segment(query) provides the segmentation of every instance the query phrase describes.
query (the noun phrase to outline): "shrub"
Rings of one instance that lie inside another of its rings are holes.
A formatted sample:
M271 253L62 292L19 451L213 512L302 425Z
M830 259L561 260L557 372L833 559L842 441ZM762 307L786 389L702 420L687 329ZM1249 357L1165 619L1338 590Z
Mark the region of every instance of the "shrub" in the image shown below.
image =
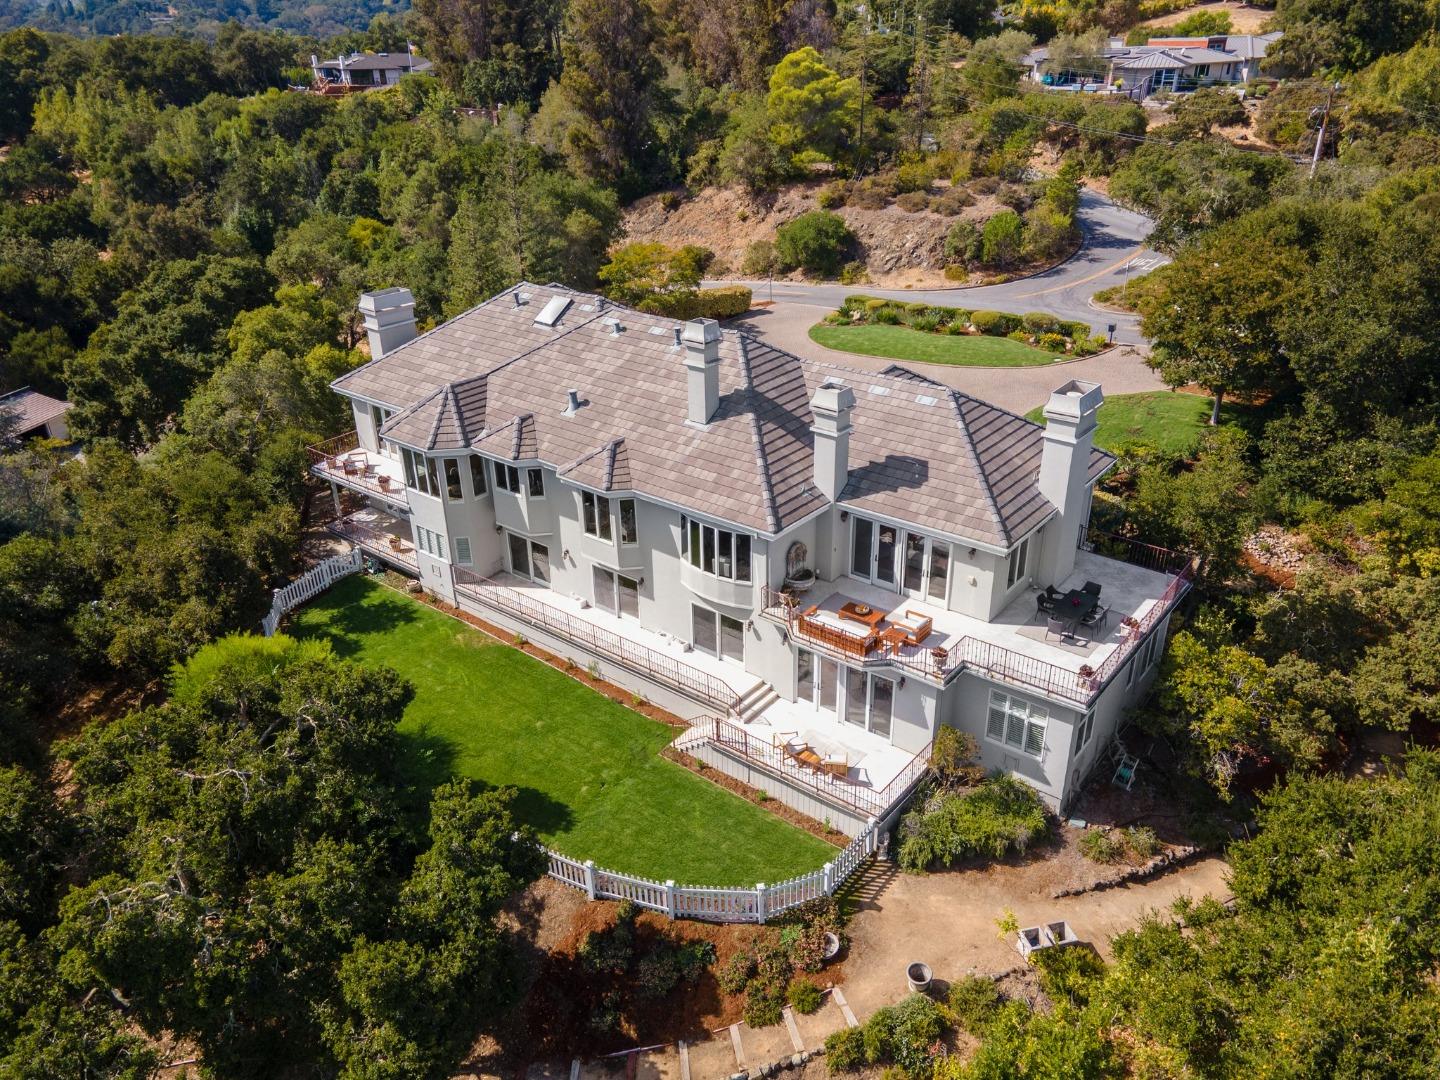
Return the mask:
M969 333L969 318L968 314L964 318L957 317L951 321L947 329L950 334L955 335L963 335Z
M1068 344L1068 340L1062 334L1050 332L1038 335L1037 343L1041 348L1055 352L1064 352Z
M682 193L675 191L664 191L659 197L659 203L666 212L673 211L682 203Z
M1008 313L985 310L973 312L970 320L975 329L983 333L995 336L1005 336L1022 328L1022 321L1018 316Z
M1124 842L1131 854L1137 859L1144 860L1153 857L1159 850L1161 845L1154 830L1147 826L1132 826L1124 829Z
M907 302L902 305L904 311L910 314L917 314L928 310L929 305L923 302Z
M1116 862L1124 855L1124 842L1105 829L1092 829L1085 832L1080 839L1079 846L1081 853L1087 858L1095 862L1108 864Z
M1090 334L1090 327L1088 323L1081 321L1071 321L1067 320L1058 322L1058 331L1071 339L1078 341Z
M864 305L866 311L873 314L877 310L887 307L890 302L884 299L872 298L865 298Z
M902 210L913 213L925 211L930 208L931 199L929 195L922 191L910 191L902 194L896 198L896 205Z
M892 305L887 305L873 311L871 315L871 322L883 325L900 325L903 321L900 310Z
M978 262L983 244L981 232L973 223L966 221L956 221L947 232L944 247L944 254L948 262L968 265Z
M1011 265L1018 260L1024 248L1024 222L1017 213L1008 210L995 215L986 222L981 232L981 249L980 258L984 265L1003 268Z
M981 175L969 181L968 186L969 190L978 195L988 195L996 193L1001 186L1001 180L995 175Z
M840 283L846 285L859 284L868 280L868 269L864 261L852 260L843 266L840 275Z
M768 985L752 982L747 989L743 1017L745 1023L753 1028L762 1028L780 1023L784 1017L782 1011L784 1000L782 994Z
M1034 790L1012 777L1004 776L988 779L974 791L962 794L943 792L929 799L922 807L907 814L901 824L898 857L901 868L915 873L935 864L950 865L962 859L983 854L998 859L1010 852L1023 852L1049 828L1045 807Z
M928 997L917 993L909 996L896 1005L880 1008L861 1028L866 1063L872 1065L896 1065L910 1080L918 1080L931 1076L933 1069L932 1048L945 1032L945 1021L938 1005Z
M743 992L756 970L755 958L752 952L746 950L735 953L719 970L716 977L717 984L724 993L733 995Z
M816 210L804 214L780 228L777 233L777 250L783 265L798 268L825 277L834 277L838 272L845 254L855 238L842 218L828 211Z
M657 1001L666 997L682 984L693 984L707 967L715 961L714 945L707 941L678 942L666 939L660 942L636 963L630 981L638 998L648 1001Z
M969 276L969 271L964 265L956 264L945 265L943 273L946 280L959 282L968 280Z
M1006 336L1009 340L1028 345L1031 341L1031 335L1023 329L1011 330Z
M787 991L787 999L792 1008L804 1015L809 1015L818 1011L822 1003L822 993L813 981L806 979L795 979L790 985Z
M1043 312L1030 312L1023 315L1024 326L1035 333L1053 332L1059 329L1060 321L1053 315Z
M1002 1004L1003 998L993 981L982 976L970 976L953 983L947 996L947 1005L956 1022L971 1034L978 1035Z
M720 320L743 314L750 310L753 297L752 290L743 286L725 286L698 290L697 305L698 316Z
M962 210L974 205L975 199L963 186L953 186L930 197L930 210L949 216L959 214Z
M1086 947L1071 947L1046 949L1030 954L1029 960L1040 972L1041 987L1052 1002L1067 1001L1073 1005L1082 1006L1089 1000L1091 985L1103 974L1104 964L1094 952Z
M893 178L880 175L869 177L850 186L847 196L847 204L866 209L883 209L895 195L897 191Z
M741 264L741 272L749 277L768 277L780 270L780 262L775 245L772 241L762 239L752 242L747 248Z
M913 329L925 332L933 332L940 327L940 318L934 314L926 312L912 318L910 325Z
M927 191L936 177L935 164L932 160L903 164L896 170L894 182L896 190L902 193L921 193Z
M859 1070L865 1063L865 1046L863 1028L844 1028L830 1034L825 1041L826 1067L831 1073Z
M823 209L833 209L845 204L848 192L848 184L842 180L836 180L826 185L818 192L816 200L818 206Z

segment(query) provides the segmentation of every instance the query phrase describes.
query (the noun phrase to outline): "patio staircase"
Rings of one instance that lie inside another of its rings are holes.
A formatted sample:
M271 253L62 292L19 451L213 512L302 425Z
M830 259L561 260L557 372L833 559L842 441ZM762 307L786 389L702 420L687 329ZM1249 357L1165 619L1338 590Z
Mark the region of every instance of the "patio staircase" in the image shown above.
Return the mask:
M748 689L740 698L736 708L736 716L742 724L749 724L760 716L775 703L782 699L770 684L761 680Z

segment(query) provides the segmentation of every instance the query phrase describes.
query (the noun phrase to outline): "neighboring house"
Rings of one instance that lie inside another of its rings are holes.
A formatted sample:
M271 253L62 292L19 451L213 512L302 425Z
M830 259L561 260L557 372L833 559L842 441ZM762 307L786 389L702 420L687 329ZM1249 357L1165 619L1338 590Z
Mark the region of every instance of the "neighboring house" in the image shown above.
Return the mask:
M624 685L695 722L676 745L712 765L852 834L889 808L921 774L938 725L949 724L974 734L986 765L1026 779L1055 807L1065 807L1089 771L1106 764L1122 711L1144 693L1162 655L1170 613L1189 588L1190 562L1166 550L1086 535L1093 485L1115 460L1092 445L1100 387L1072 380L1052 394L1042 427L896 365L880 375L804 360L706 319L680 324L557 286L520 285L418 337L407 289L367 294L360 299L374 359L332 384L352 405L357 430L312 450L315 474L360 495L369 504L339 519L336 530L440 597ZM1062 640L1037 613L1039 591L1050 585L1064 595L1093 581L1109 618L1086 628L1062 608L1074 637ZM1136 561L1097 554L1100 545Z
M1090 71L1055 71L1046 48L1034 49L1022 59L1031 79L1049 87L1123 92L1138 99L1161 91L1184 92L1206 85L1246 83L1257 76L1268 47L1282 35L1278 32L1256 35L1221 35L1192 38L1150 38L1144 46L1126 46L1121 39L1113 39Z
M12 434L15 439L34 438L46 438L64 440L69 438L66 414L73 407L71 403L44 395L28 388L23 388L0 396L0 412L13 414L17 419Z
M413 48L404 53L356 53L322 61L312 54L313 89L322 93L342 93L367 90L396 84L405 74L431 71L432 63L415 54Z

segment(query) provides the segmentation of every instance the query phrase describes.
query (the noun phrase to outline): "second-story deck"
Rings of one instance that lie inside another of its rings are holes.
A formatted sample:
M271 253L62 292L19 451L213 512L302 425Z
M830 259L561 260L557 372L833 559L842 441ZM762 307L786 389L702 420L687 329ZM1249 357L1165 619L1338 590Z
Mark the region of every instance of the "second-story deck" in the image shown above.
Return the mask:
M352 431L307 448L313 474L350 490L376 497L396 507L408 508L409 504L401 463L393 458L367 450L360 446L357 432Z
M1090 540L1136 559L1127 561L1083 549L1077 552L1074 572L1056 587L1061 594L1093 582L1101 587L1100 603L1109 611L1105 622L1066 639L1051 632L1037 606L1038 589L1026 589L990 622L847 577L819 583L802 598L766 589L764 617L783 623L796 641L853 666L887 668L943 686L964 671L1084 708L1095 699L1147 636L1174 608L1190 588L1194 567L1185 556L1096 534ZM860 604L886 616L872 629L841 613L842 606ZM929 620L929 633L912 641L884 632L905 620L911 622Z

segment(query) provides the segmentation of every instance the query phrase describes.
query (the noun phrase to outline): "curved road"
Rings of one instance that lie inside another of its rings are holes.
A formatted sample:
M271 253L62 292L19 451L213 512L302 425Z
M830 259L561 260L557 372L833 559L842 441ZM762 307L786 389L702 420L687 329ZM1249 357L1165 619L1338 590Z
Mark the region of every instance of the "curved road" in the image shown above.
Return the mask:
M863 291L866 295L974 309L992 308L1014 312L1045 311L1065 319L1089 322L1096 333L1107 333L1109 324L1115 324L1115 340L1127 346L1063 365L1063 375L1049 366L1007 367L911 364L935 380L1020 414L1046 402L1050 391L1064 379L1083 378L1101 383L1108 394L1161 390L1165 385L1145 363L1137 317L1099 310L1089 302L1095 292L1147 271L1167 260L1142 245L1152 226L1148 218L1119 207L1100 194L1082 188L1078 216L1085 238L1079 251L1071 259L1039 275L999 285L929 290L882 290L833 284L775 283L773 305L753 310L736 324L787 351L865 371L879 371L893 361L829 349L809 339L808 332L824 310L837 308L847 295ZM769 299L769 283L742 282L752 288L757 300Z
M1037 275L998 285L928 290L879 290L858 286L776 282L772 297L778 303L806 304L834 310L846 296L860 291L871 296L977 309L992 308L1014 312L1045 311L1064 319L1090 322L1095 333L1105 333L1110 323L1116 326L1115 341L1142 345L1137 317L1100 310L1090 304L1092 294L1109 286L1123 283L1129 275L1140 275L1168 260L1143 245L1154 223L1144 216L1120 207L1101 194L1082 187L1077 217L1084 236L1079 252L1062 264ZM747 281L758 300L770 299L769 283Z

